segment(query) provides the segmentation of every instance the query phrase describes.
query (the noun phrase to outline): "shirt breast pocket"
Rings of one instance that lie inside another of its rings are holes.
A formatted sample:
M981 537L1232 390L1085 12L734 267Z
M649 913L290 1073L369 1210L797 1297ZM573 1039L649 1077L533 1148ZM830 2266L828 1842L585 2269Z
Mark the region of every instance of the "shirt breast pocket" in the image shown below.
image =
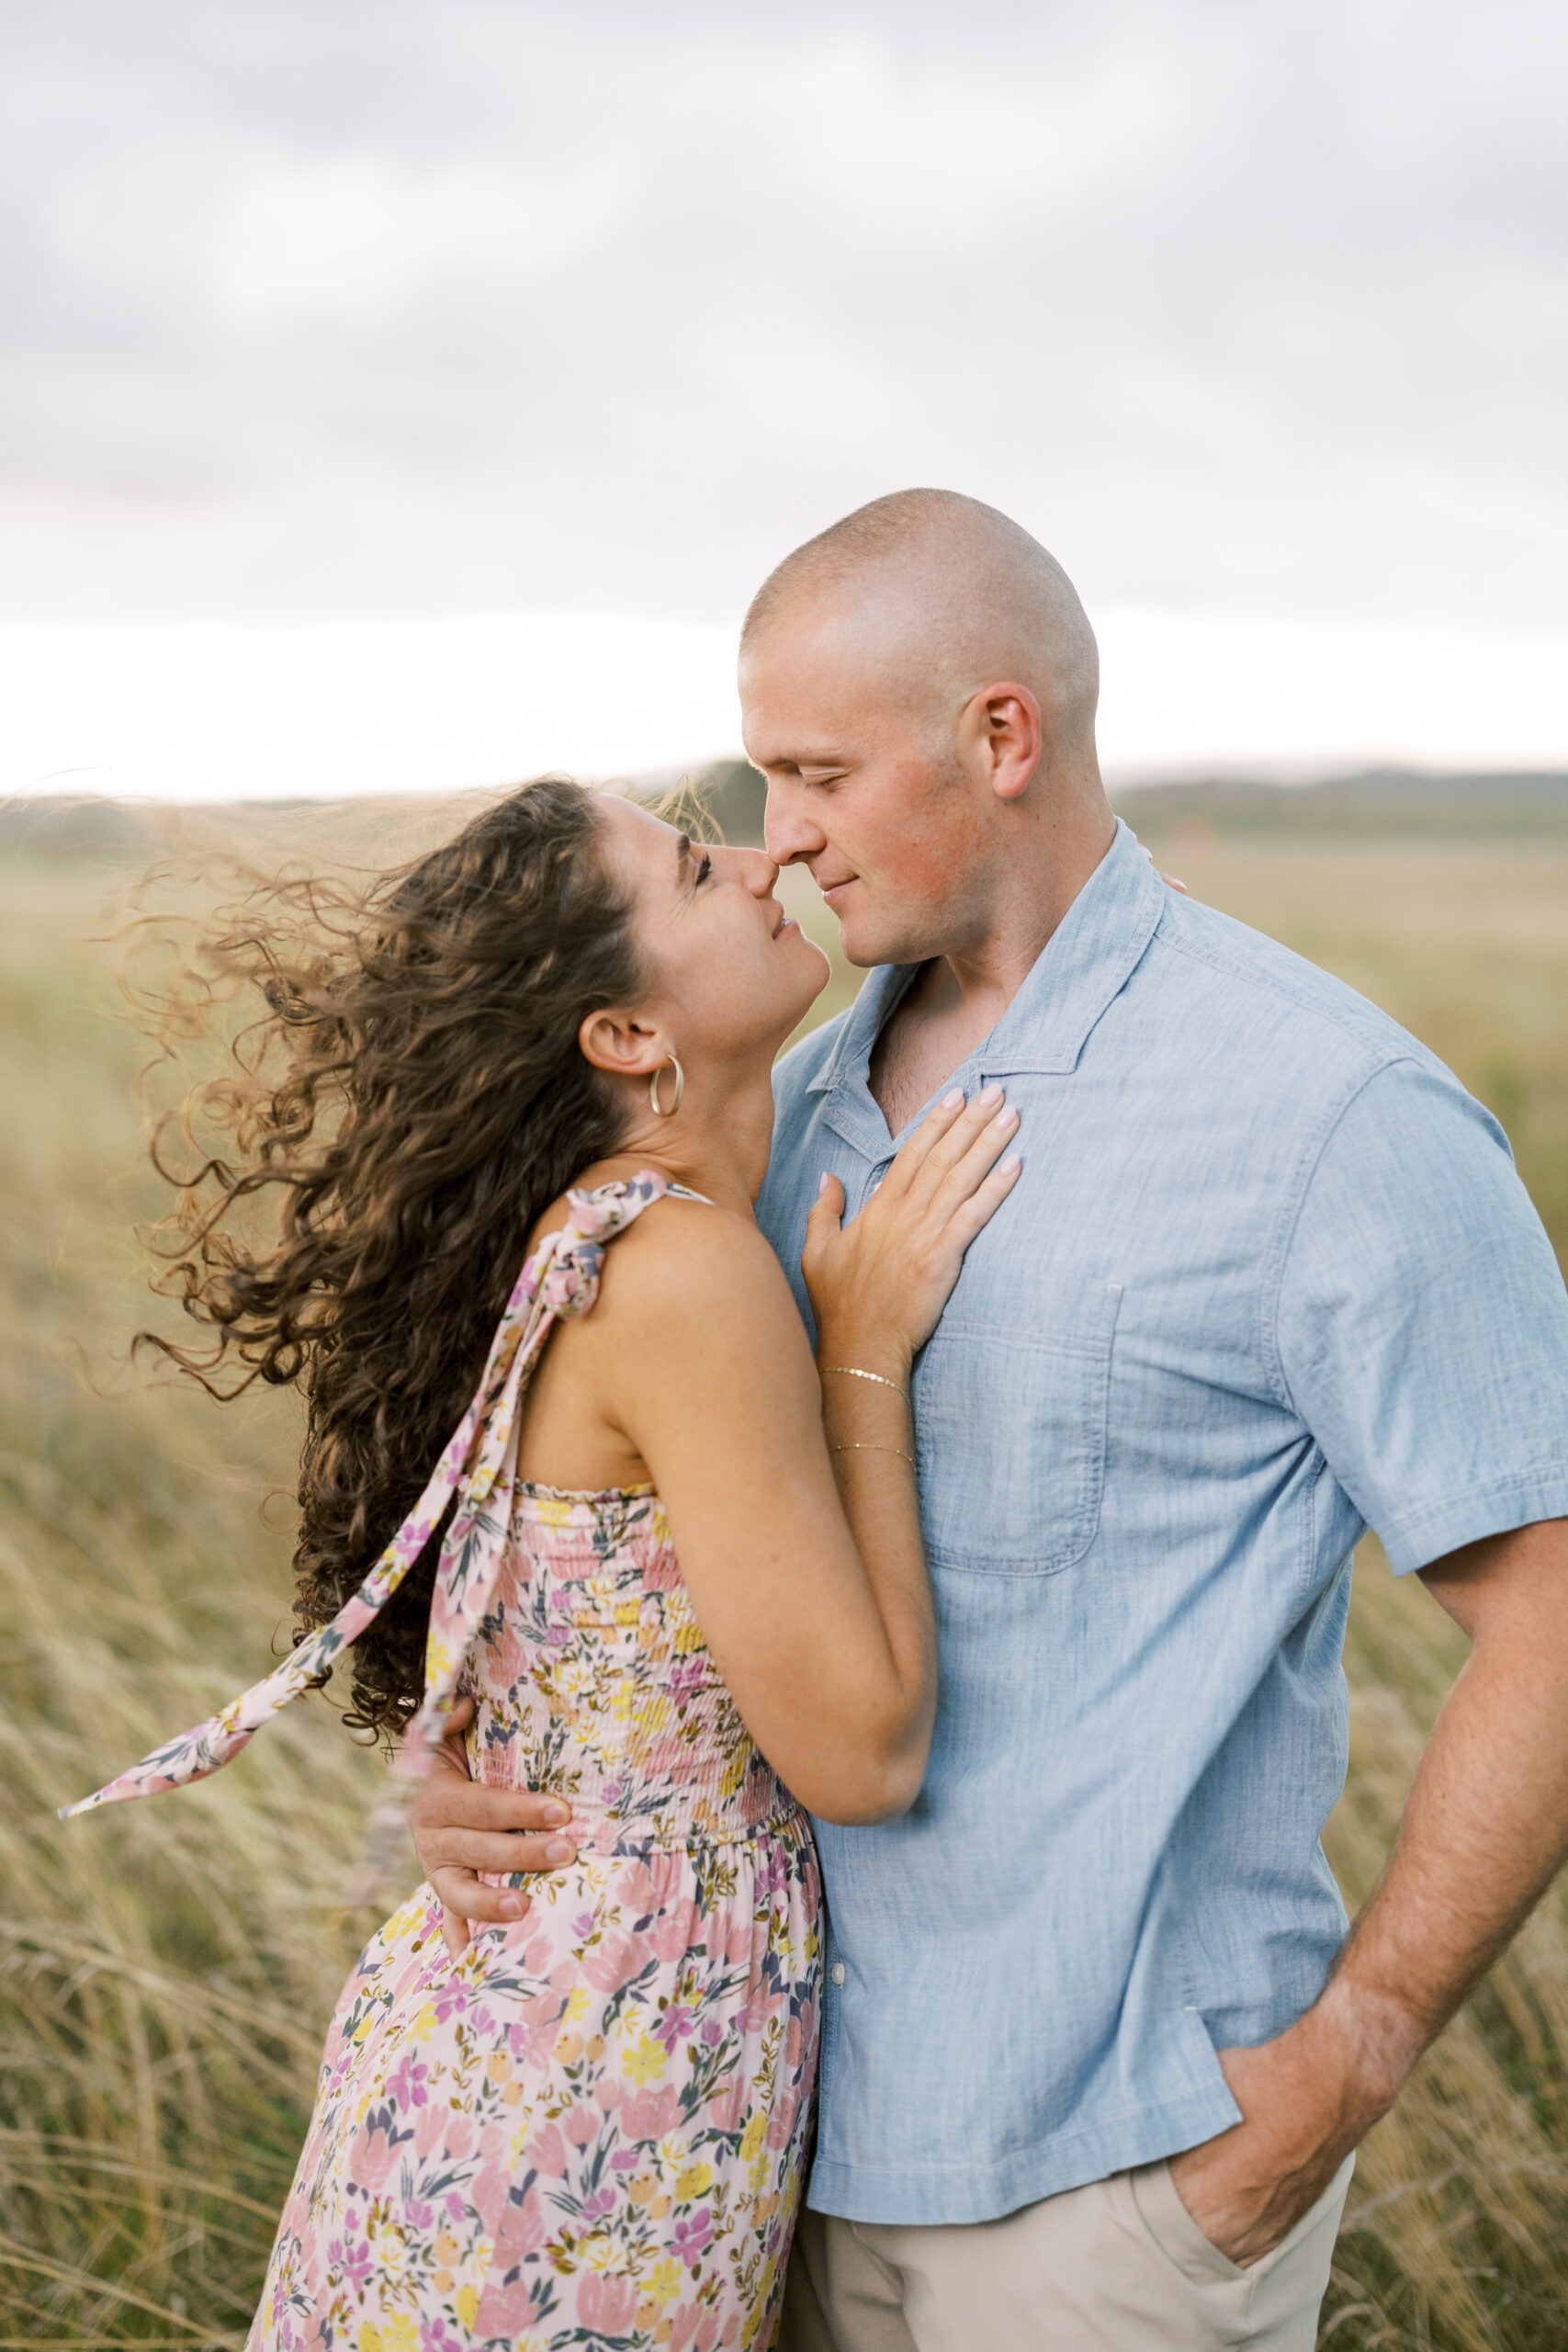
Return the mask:
M961 1294L959 1316L944 1318L922 1355L914 1387L922 1518L932 1563L1005 1575L1047 1575L1071 1566L1086 1554L1098 1533L1104 1480L1112 1340L1122 1293L1121 1284L1083 1280L1056 1283L1022 1304L1014 1296L994 1324L980 1321Z

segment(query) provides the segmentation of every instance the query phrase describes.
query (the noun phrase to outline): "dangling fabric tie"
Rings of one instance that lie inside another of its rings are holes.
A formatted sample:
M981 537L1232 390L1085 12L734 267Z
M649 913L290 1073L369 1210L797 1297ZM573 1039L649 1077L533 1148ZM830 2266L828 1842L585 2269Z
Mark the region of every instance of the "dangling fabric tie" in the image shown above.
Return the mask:
M392 1769L393 1792L372 1817L370 1881L377 1884L409 1796L429 1772L469 1648L491 1600L512 1524L520 1432L519 1406L545 1339L555 1321L587 1312L597 1296L605 1244L660 1197L703 1198L651 1170L629 1181L568 1193L569 1218L525 1262L493 1339L481 1382L418 1502L357 1590L329 1623L304 1640L277 1668L198 1726L162 1747L87 1797L58 1810L64 1820L109 1803L154 1794L208 1776L238 1755L258 1729L314 1683L374 1620L420 1556L454 1494L457 1506L441 1548L432 1600L423 1702L402 1741Z

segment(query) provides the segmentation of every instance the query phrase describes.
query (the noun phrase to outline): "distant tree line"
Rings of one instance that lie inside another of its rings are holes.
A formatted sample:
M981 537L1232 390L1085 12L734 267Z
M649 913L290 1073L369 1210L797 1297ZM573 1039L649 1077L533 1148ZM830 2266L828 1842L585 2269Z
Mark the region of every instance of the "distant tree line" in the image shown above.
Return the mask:
M1354 835L1502 835L1568 833L1568 772L1432 773L1373 770L1303 785L1218 777L1112 788L1112 804L1139 835L1156 835L1196 820L1220 831ZM0 854L86 860L136 857L159 842L169 814L153 805L87 797L33 796L0 802ZM765 789L761 776L745 761L728 761L694 774L685 789L724 840L740 845L761 845ZM189 818L218 816L219 808L192 809ZM271 810L323 803L269 803Z
M1568 772L1435 774L1383 770L1300 785L1218 777L1111 789L1112 804L1136 832L1155 834L1180 822L1201 820L1222 831L1351 834L1502 834L1568 832ZM718 763L694 779L694 791L726 841L755 846L762 840L763 781L749 763Z

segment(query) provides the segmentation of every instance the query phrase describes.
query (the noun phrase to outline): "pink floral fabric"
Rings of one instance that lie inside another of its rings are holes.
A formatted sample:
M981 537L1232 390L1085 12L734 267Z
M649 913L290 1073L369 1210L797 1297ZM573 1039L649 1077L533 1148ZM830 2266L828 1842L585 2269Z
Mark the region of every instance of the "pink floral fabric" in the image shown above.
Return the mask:
M249 2352L558 2352L589 2346L609 2352L702 2352L771 2345L806 2160L818 2048L820 1887L809 1826L750 1742L692 1616L667 1521L650 1490L565 1495L518 1482L513 1463L491 1497L484 1605L460 1677L479 1701L469 1755L477 1778L560 1793L571 1807L577 1864L527 1883L531 1909L522 1923L479 1931L457 1964L445 1953L436 1899L425 1885L373 1937L344 1989L329 2033L314 2114L276 2244Z

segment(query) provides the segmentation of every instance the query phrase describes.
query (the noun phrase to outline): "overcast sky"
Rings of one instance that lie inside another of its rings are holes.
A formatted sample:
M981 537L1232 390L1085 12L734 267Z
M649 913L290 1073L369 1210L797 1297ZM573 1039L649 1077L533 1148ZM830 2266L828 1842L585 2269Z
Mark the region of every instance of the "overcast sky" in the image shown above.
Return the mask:
M233 624L232 661L296 679L308 625L383 624L438 739L443 683L429 620L528 614L660 622L671 676L692 670L692 754L724 747L715 658L760 576L795 542L863 499L913 481L963 487L1012 512L1066 563L1109 642L1145 650L1105 714L1126 758L1390 753L1568 757L1562 647L1568 639L1568 12L1559 0L0 0L0 624L22 734L0 751L4 776L100 755L50 669L92 679L113 763L114 662L179 662L194 638L123 638L124 628ZM1284 662L1278 724L1225 712L1225 676ZM546 656L487 674L506 771L506 694L549 694ZM1199 647L1197 701L1160 737L1150 680L1182 671ZM539 735L545 757L621 757L618 734L573 744L567 718ZM660 761L688 723L676 709L626 745ZM570 704L593 692L592 628L573 639ZM333 668L331 626L310 659Z

